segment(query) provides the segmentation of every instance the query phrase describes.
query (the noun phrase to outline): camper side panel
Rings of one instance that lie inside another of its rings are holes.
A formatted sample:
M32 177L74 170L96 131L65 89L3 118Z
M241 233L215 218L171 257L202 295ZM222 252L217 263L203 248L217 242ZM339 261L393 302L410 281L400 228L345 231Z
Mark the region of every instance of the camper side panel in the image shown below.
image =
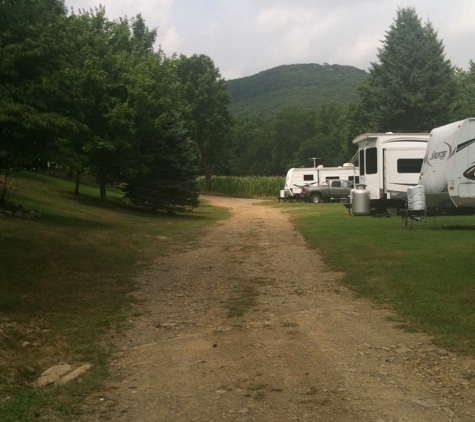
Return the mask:
M416 185L418 182L424 155L426 150L424 142L424 147L419 147L391 148L391 147L383 149L384 174L383 181L383 188L386 199L392 199L399 198L403 199L407 197L407 189Z
M318 180L318 174L315 168L293 168L288 171L286 178L285 188L284 188L286 195L291 196L299 195L301 192L301 186L308 184L317 184Z
M301 186L308 185L318 186L325 183L329 180L333 180L338 179L354 181L358 182L359 171L352 166L346 167L330 167L326 168L322 166L315 168L292 168L287 173L285 185L284 189L287 196L295 196L301 194Z
M455 205L450 198L448 191L448 181L452 165L455 157L457 141L460 134L460 122L456 122L435 129L431 132L418 183L424 186L426 195L426 203L428 208L443 207L452 207Z
M475 119L467 119L460 125L459 134L457 142L457 146L448 181L448 191L452 200L457 207L475 207Z
M291 190L291 182L294 169L295 168L290 168L287 173L286 178L284 189L286 197L287 196L293 196L293 194Z
M354 144L358 144L359 154L360 183L366 185L366 189L369 194L372 206L376 208L396 208L404 206L404 200L407 196L407 188L417 184L429 134L366 134L352 140Z

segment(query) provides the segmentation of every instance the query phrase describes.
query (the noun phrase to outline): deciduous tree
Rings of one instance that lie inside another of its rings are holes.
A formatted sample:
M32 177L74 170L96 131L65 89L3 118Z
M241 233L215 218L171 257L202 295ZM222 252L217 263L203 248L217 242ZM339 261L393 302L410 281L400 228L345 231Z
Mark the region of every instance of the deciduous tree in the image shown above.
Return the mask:
M204 55L194 55L190 57L181 56L178 63L178 77L181 82L183 91L183 97L189 107L189 115L191 120L190 129L192 139L198 144L200 150L203 169L206 181L206 189L211 192L213 169L216 160L220 155L222 149L226 147L226 142L232 123L232 118L227 109L229 98L224 81L211 59Z
M64 48L60 22L66 17L63 1L55 0L2 0L0 4L0 169L21 166L35 167L45 165L47 160L54 159L58 145L58 140L77 131L77 125L62 109L51 106L59 103L63 94L53 82L63 64Z
M468 117L475 117L475 63L470 60L469 66L469 70L465 71L461 69L456 70L455 78L457 89L456 101L454 103L454 119L464 119Z
M89 171L96 176L100 185L100 196L102 201L106 201L106 187L108 183L121 181L134 171L133 165L137 162L138 148L134 123L135 112L129 100L129 75L136 73L135 64L131 57L140 44L136 42L130 23L127 19L112 21L106 18L103 6L71 17L71 29L76 37L76 57L71 72L77 72L77 77L80 82L80 94L84 101L80 119L87 128L74 141L76 151L86 155ZM146 46L150 45L147 39Z
M294 166L300 145L305 141L314 137L316 132L316 111L309 109L295 106L286 108L280 111L271 121L272 150L271 154L272 160L271 175L284 175L290 167ZM307 158L306 163L311 163Z

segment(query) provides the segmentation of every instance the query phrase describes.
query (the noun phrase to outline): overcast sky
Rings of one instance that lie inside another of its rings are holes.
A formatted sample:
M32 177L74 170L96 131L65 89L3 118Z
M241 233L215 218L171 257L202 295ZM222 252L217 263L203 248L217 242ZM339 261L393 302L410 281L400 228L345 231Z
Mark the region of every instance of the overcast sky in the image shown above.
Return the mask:
M470 60L475 61L475 0L469 0L336 0L78 0L64 0L68 8L88 10L102 4L109 19L127 16L133 17L141 13L149 29L158 28L157 45L169 56L175 53L191 56L196 53L208 55L220 70L222 76L229 80L251 75L284 64L308 63L349 65L367 70L372 62L377 61L377 49L394 19L398 7L414 7L423 21L430 20L444 43L446 56L455 65L467 69Z

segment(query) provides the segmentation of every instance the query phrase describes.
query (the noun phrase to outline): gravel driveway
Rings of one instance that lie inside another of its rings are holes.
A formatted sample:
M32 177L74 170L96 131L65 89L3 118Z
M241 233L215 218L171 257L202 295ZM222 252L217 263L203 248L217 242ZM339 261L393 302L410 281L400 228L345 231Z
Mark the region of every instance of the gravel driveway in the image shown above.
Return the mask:
M475 361L433 346L428 336L404 332L388 320L390 313L373 307L340 284L341 274L330 271L322 262L317 251L310 250L282 210L263 206L252 200L208 197L210 204L230 208L231 219L215 224L204 238L168 256L158 258L139 278L139 303L131 322L132 328L117 339L119 351L112 363L107 395L90 399L88 420L149 422L232 421L385 421L475 421ZM228 318L228 304L247 293L254 292L256 303L241 317Z

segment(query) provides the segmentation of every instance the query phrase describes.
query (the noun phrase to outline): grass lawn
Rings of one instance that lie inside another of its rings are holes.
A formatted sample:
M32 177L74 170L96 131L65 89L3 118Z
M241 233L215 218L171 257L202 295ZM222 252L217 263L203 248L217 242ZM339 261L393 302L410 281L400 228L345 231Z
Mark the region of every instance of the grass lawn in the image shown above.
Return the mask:
M414 222L412 229L403 227L400 217L385 218L349 217L342 204L273 204L287 210L311 247L318 249L331 270L345 272L344 282L361 295L369 297L376 303L394 309L407 329L424 331L435 336L436 343L450 349L475 356L475 279L472 260L475 247L475 216L465 217L446 217L428 218L426 222Z
M191 243L216 221L227 217L227 211L202 204L196 211L175 215L151 214L124 204L119 189L108 189L108 204L100 204L98 188L93 184L82 184L79 197L72 196L73 182L57 178L26 172L13 174L12 182L17 188L11 201L28 209L41 211L42 219L28 220L0 215L0 420L4 422L39 420L74 420L80 409L81 397L101 389L103 379L107 376L107 361L112 346L103 340L124 327L126 314L133 299L128 293L134 290L133 276L155 257ZM80 380L62 387L32 388L35 381L44 370L61 362L91 362L94 366L92 371Z

